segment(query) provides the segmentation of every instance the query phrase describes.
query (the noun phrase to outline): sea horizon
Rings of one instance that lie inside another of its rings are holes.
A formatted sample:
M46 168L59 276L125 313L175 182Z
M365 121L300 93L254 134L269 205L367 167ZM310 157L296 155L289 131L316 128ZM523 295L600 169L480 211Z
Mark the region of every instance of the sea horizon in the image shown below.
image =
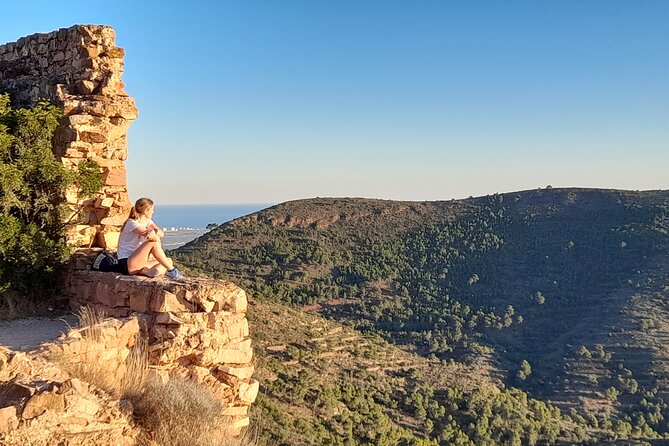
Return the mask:
M274 204L252 203L248 204L176 204L156 205L153 219L156 224L163 228L172 228L181 229L185 228L200 229L204 229L210 224L220 225L240 217L251 214L258 211L274 205Z

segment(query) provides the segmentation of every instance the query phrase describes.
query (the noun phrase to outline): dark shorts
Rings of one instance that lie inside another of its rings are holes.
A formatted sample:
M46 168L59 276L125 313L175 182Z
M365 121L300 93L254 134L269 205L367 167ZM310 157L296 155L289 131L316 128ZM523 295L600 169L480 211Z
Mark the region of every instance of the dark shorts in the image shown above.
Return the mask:
M129 275L128 264L128 258L124 258L122 259L118 259L117 270L117 272L122 274Z

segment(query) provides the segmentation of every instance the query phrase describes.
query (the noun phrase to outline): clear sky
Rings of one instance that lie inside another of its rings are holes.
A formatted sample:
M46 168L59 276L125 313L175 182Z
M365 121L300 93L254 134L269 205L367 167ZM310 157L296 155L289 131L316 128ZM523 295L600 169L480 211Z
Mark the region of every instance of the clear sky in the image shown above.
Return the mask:
M317 196L349 196L417 200L448 199L527 189L546 185L635 189L669 189L669 0L575 1L367 1L363 0L183 1L117 1L111 2L32 0L26 3L3 1L0 19L0 43L80 23L106 24L116 28L117 45L126 49L125 81L141 112L129 131L128 178L132 199L147 195L160 203L271 203Z

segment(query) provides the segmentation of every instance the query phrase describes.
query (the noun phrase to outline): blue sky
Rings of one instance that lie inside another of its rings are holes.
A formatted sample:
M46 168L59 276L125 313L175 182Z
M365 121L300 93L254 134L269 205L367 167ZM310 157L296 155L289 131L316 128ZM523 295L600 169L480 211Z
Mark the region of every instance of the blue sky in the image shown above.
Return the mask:
M0 23L0 43L78 23L109 24L116 29L117 45L126 49L125 81L141 112L129 131L128 178L132 199L147 195L162 204L205 203L271 203L317 196L350 196L415 200L448 199L535 188L546 185L635 189L669 189L669 1L318 1L118 1L100 5L80 1L56 2L39 0L20 7L16 1L4 6Z

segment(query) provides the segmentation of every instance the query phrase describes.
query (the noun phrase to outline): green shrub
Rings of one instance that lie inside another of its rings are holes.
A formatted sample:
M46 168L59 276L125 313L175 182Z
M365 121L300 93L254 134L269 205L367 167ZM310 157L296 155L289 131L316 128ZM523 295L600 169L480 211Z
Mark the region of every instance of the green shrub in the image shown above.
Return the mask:
M37 295L44 290L52 289L58 268L66 261L69 253L65 243L65 213L64 196L67 188L76 185L81 198L99 191L102 185L99 165L90 161L82 162L78 171L67 170L53 153L52 138L62 116L61 110L46 102L39 102L33 109L11 109L8 94L0 95L0 294L10 290L23 294Z

